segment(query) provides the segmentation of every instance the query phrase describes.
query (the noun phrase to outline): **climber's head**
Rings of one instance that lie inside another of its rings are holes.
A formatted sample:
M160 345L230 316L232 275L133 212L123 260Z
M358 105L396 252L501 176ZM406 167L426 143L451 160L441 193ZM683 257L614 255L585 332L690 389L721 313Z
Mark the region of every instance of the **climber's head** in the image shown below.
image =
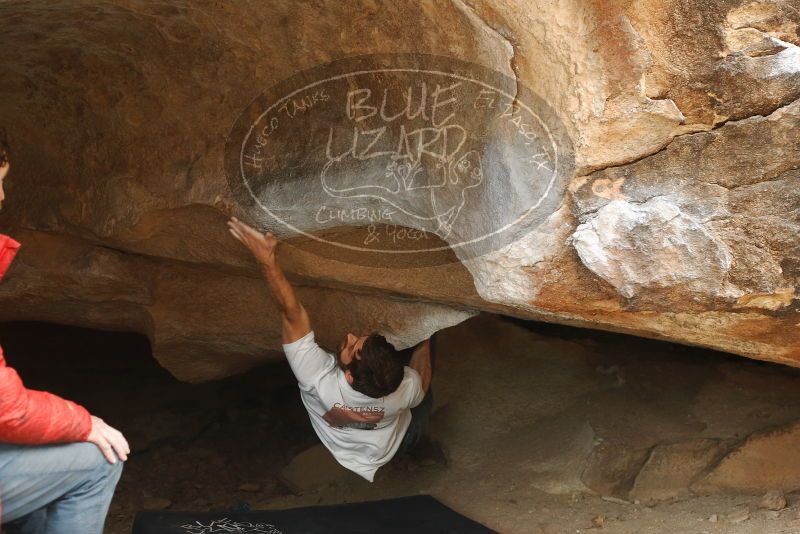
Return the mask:
M403 363L397 350L382 336L376 333L365 336L357 336L349 332L338 346L338 364L345 372L345 376L349 384L357 391L374 398L380 398L388 395L395 391L402 381L404 374Z

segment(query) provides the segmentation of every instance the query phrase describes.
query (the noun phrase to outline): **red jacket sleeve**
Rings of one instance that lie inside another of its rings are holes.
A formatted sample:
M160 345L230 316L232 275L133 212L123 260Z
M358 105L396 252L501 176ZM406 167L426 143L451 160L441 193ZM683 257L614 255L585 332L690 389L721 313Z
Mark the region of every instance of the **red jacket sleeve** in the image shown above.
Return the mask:
M3 234L0 234L0 281L3 278L10 265L21 246L18 242Z
M80 405L49 393L26 389L15 370L7 366L0 347L0 443L37 444L85 441L91 430L91 417L88 411Z

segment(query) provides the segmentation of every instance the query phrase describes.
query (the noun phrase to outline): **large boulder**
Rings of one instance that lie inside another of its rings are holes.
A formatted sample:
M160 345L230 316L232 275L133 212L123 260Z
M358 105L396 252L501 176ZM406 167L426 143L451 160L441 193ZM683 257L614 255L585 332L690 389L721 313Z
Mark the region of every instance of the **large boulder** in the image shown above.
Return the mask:
M753 358L800 366L797 291L800 263L800 135L800 13L787 0L711 2L657 0L635 3L565 0L534 5L521 0L434 3L245 1L235 3L9 2L1 3L0 114L13 148L6 209L0 216L0 230L24 241L18 263L0 289L0 320L33 319L146 333L160 362L182 379L200 381L224 376L280 355L279 322L256 265L226 231L225 220L232 214L282 236L281 259L310 311L319 337L331 346L346 331L384 331L397 346L408 346L481 310L718 348ZM449 159L386 166L385 176L355 149L316 168L319 134L371 118L368 100L340 100L327 63L344 58L352 65L437 64L418 79L382 71L351 90L430 86L431 93L457 72L463 82L452 94L485 96L471 76L508 100L510 115L487 115L492 103L456 111L462 129L426 126L419 135L466 132L472 149ZM282 179L250 193L255 200L281 203L281 214L248 201L229 166L241 133L261 119L255 112L271 98L324 81L332 84L297 96L266 152L240 154L271 162ZM373 262L354 257L353 244L388 204L400 215L383 240L424 236L433 246L412 255L385 255ZM324 192L332 196L364 186L367 178L403 182L405 190L371 196L323 222L308 215L319 209L320 175ZM451 180L444 200L422 195L408 184L421 172ZM485 237L531 205L534 214L495 240L470 240L476 231ZM538 122L523 123L517 110L532 105ZM348 115L333 117L323 103L336 101ZM439 202L458 208L424 217ZM533 147L513 140L529 134ZM536 189L549 171L548 187Z

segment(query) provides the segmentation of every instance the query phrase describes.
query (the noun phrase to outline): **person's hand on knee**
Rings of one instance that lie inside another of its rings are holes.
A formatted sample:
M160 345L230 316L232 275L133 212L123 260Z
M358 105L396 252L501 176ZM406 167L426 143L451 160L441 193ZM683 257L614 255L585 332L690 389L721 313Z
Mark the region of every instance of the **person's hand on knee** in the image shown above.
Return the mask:
M125 461L130 453L130 448L128 443L122 433L107 424L101 419L95 416L91 416L92 426L90 433L86 440L96 445L110 464L115 464L118 456L120 460Z

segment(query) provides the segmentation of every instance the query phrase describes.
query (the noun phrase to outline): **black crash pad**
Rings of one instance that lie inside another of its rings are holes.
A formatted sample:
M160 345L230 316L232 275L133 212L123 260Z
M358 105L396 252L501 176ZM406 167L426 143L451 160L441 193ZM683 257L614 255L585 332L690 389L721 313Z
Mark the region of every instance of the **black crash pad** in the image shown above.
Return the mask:
M369 502L308 507L283 510L220 512L193 512L149 511L139 512L134 520L133 534L330 534L336 533L349 534L428 534L484 534L496 532L457 513L430 496L424 495Z

